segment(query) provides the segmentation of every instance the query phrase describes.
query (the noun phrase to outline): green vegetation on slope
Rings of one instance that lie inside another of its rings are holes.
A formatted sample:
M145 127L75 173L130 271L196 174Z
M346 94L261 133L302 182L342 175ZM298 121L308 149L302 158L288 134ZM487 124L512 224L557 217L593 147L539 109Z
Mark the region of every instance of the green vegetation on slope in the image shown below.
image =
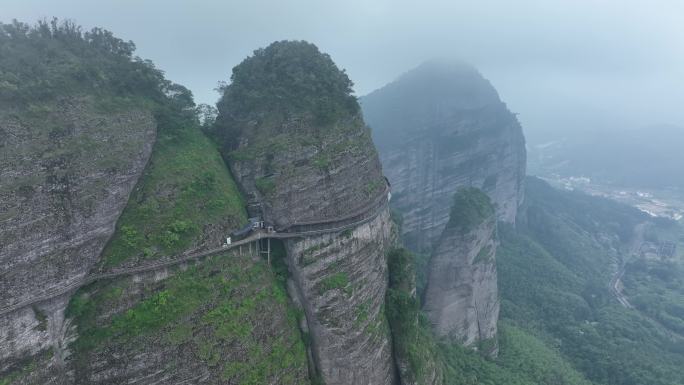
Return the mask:
M537 384L580 385L587 385L592 384L585 377L570 365L560 354L558 350L547 345L541 340L526 331L503 320L499 325L498 336L501 348L497 363L511 373L520 373Z
M77 113L93 115L92 111L114 119L121 113L142 112L154 117L158 135L149 163L117 224L116 230L102 257L103 268L165 256L218 245L229 231L241 225L246 219L243 201L215 145L202 134L191 93L183 87L169 82L152 63L135 57L133 43L120 40L107 31L96 29L84 33L76 24L54 20L33 27L20 23L0 24L0 103L33 129L59 133L66 130L48 119L61 103L74 104ZM100 370L96 365L103 362L133 376L138 375L132 367L148 367L153 370L163 369L170 376L182 376L195 369L208 370L217 381L246 384L278 383L299 384L308 382L305 348L297 326L297 314L290 308L282 280L269 271L264 263L254 263L246 257L223 255L199 261L193 267L171 269L169 278L125 277L95 283L80 290L70 303L67 313L73 320L79 335L71 345L69 362L80 381L88 382L88 376ZM98 151L94 144L75 142L73 152ZM148 361L140 358L159 353L163 362ZM24 377L31 368L10 375Z
M603 199L571 192L558 191L538 180L528 180L527 214L518 231L503 224L498 227L501 243L497 253L497 263L501 301L501 317L499 325L500 355L494 359L486 359L476 352L457 345L440 344L436 362L443 362L445 384L516 384L639 385L644 384L671 385L682 384L681 368L684 363L684 344L663 327L677 331L681 321L680 296L681 272L678 265L671 262L640 262L629 265L624 279L628 293L643 312L624 308L615 300L609 290L609 282L616 269L615 265L631 236L634 226L649 218L637 210ZM428 325L420 322L396 323L399 318L389 312L394 305L406 314L415 314L415 310L414 301L410 296L392 298L388 295L388 311L394 339L400 342L407 336L415 335L421 327L424 338L413 349L419 353L434 340ZM418 354L417 358L425 363L425 358Z
M675 255L667 256L662 254L658 257L653 253L648 253L648 256L628 261L626 265L626 270L622 280L624 284L624 291L633 305L643 313L656 320L674 332L684 336L684 257L682 253L684 246L684 227L679 222L671 221L658 221L645 228L644 240L649 242L649 246L658 247L666 242L676 245Z
M499 357L494 360L486 359L476 352L458 345L441 345L440 349L446 363L446 385L590 385L591 383L569 365L556 350L550 348L533 336L520 329L505 323L499 323L499 336L500 352Z
M183 126L161 130L150 161L117 225L117 232L103 253L103 257L107 266L115 266L131 258L152 258L177 254L193 246L219 246L219 242L232 230L237 228L246 221L244 203L217 149L200 131L191 119ZM203 245L210 237L216 244Z
M264 262L253 263L250 258L228 254L213 257L157 283L143 286L141 294L134 294L137 284L131 279L97 283L80 291L71 301L67 315L74 318L80 337L70 346L75 355L77 373L86 373L93 357L113 351L133 359L138 352L153 349L177 361L168 364L181 366L191 364L205 366L219 378L226 382L245 384L264 384L278 377L281 384L298 384L302 382L301 373L307 374L305 348L298 331L296 314L288 309L287 293ZM143 300L129 305L132 297L142 296ZM191 362L182 362L180 357L191 357ZM112 316L111 309L118 309Z
M430 332L427 319L421 312L419 302L415 295L415 277L414 258L408 250L396 248L389 251L388 256L389 284L386 296L386 312L392 334L394 353L398 361L405 365L400 365L400 372L403 379L409 383L424 384L430 384L433 377L441 378L443 369L441 358L438 354L437 347Z
M303 148L314 149L313 156L309 160L314 167L322 171L327 170L336 157L345 152L360 155L373 150L369 132L360 116L360 108L352 92L352 83L344 71L339 69L328 55L320 52L316 46L304 41L279 41L257 50L233 69L231 83L222 88L223 94L217 105L218 113L211 133L223 146L224 155L234 161L250 161L261 158L264 173L267 177L277 171L288 172L288 168L274 162L274 154ZM265 195L275 188L270 179L262 178L258 182ZM240 147L240 138L249 138L249 145Z
M625 287L625 292L634 306L641 311L664 325L671 330L684 336L684 269L681 264L673 261L649 261L641 259L628 264L623 280Z
M519 231L504 226L500 227L501 244L497 257L500 291L502 298L501 319L540 339L547 346L557 348L565 360L596 384L613 385L671 385L682 384L681 368L684 363L684 349L681 341L673 342L663 327L637 311L623 307L611 296L609 284L620 249L628 239L633 226L646 218L637 210L599 198L554 189L539 180L530 179L527 186L528 214L526 227ZM652 279L648 284L652 290L664 290L660 283Z
M327 276L321 280L319 292L322 294L330 290L337 289L345 289L349 283L349 279L347 273L343 272L340 272Z
M489 197L479 189L475 188L462 188L454 196L453 202L450 213L450 219L446 226L449 228L457 228L463 233L470 231L487 219L494 215L494 208Z
M388 255L390 282L387 297L387 313L392 332L395 355L408 364L408 370L402 370L402 377L418 384L432 384L433 378L442 379L445 385L543 385L551 384L566 385L589 385L590 383L563 358L557 349L548 346L540 339L509 322L502 322L499 326L499 356L494 359L483 357L480 353L457 344L449 344L439 343L431 332L426 317L421 313L418 301L411 293L414 276L412 271L413 257L409 252L403 249L394 249Z
M106 267L116 266L126 260L173 255L192 247L205 247L209 241L217 245L225 234L241 225L245 220L244 204L216 148L201 132L191 93L183 87L172 83L150 62L134 57L135 44L117 39L110 32L96 28L84 33L79 26L67 21L60 23L55 19L50 22L39 22L34 28L18 22L0 25L0 98L33 130L44 134L49 149L44 156L53 155L58 162L65 153L80 154L87 151L95 151L107 141L85 142L76 136L66 144L57 142L53 137L68 131L68 127L55 127L50 114L63 100L78 100L80 115L89 116L95 111L108 116L120 112L141 110L151 112L157 125L157 139L150 162L117 225L117 230L102 257ZM114 157L130 156L130 149L123 145L115 151L108 151L108 157L93 157L100 167L119 164ZM114 133L97 133L106 137Z

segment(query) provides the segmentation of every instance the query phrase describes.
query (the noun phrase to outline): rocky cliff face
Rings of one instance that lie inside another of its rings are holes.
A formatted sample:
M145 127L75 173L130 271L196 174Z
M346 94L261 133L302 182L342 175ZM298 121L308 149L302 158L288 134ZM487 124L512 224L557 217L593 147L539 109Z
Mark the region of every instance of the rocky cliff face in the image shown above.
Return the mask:
M328 56L320 53L315 46L304 42L278 42L256 53L234 69L231 85L226 88L218 110L217 135L223 139L225 153L237 182L249 198L252 212L259 212L279 230L286 230L294 225L308 223L310 230L362 211L372 214L350 228L340 232L292 239L286 242L288 266L291 274L290 292L306 314L305 328L311 336L311 353L317 373L326 384L393 384L394 374L390 338L383 309L387 281L385 253L389 241L390 225L388 207L371 204L385 195L385 183L369 132L360 116L358 105L351 95L349 78L337 69Z
M385 190L385 181L382 176L380 165L368 131L359 116L349 117L328 127L317 127L308 117L299 115L290 117L281 127L274 127L270 130L259 127L246 132L241 144L229 154L229 165L249 201L252 213L261 213L266 221L281 229L300 223L315 222L344 216L361 211L370 202Z
M318 371L326 384L393 384L394 372L388 326L383 310L387 283L387 268L384 255L388 247L390 228L389 214L386 208L376 218L345 233L310 237L300 241L287 242L288 261L292 274L292 295L298 298L306 315L307 327L312 340L312 352Z
M346 215L363 209L366 204L384 190L385 184L377 154L355 98L350 95L351 83L344 72L338 70L328 56L320 53L311 44L292 42L276 42L266 49L255 51L255 55L236 67L233 72L233 83L227 87L220 103L216 134L224 145L224 152L233 173L247 198L252 212L261 212L265 220L283 229L297 223L314 222Z
M432 255L429 268L429 276L425 294L424 308L436 334L440 337L469 346L475 346L486 354L495 355L497 351L496 337L499 305L495 256L497 244L496 237L496 217L493 210L472 215L472 207L456 207L451 213L452 218L445 228ZM473 200L464 196L466 191L474 195L483 194L477 190L463 190L457 194L456 200L466 200L469 206L478 206ZM478 219L460 227L452 224L470 216Z
M14 384L115 384L127 382L178 384L256 381L265 384L307 384L309 376L305 349L297 327L297 319L289 304L285 288L261 259L246 249L243 256L230 253L149 272L99 281L82 288L72 298L71 293L13 312L2 330L7 354L1 361L4 366L0 378ZM216 248L228 233L245 220L241 200L217 150L190 121L183 129L169 130L168 126L160 126L161 137L155 144L152 156L121 216L105 251L94 257L100 263L88 273L111 269L110 265L126 261L115 269L132 267L198 249ZM183 228L197 228L196 232L179 231L173 236L178 223L186 223ZM158 207L154 217L145 216L150 207ZM159 250L155 254L144 250Z
M523 133L517 119L500 100L496 91L475 69L462 64L449 64L429 62L407 73L394 82L362 98L364 117L372 129L374 140L378 148L385 173L392 184L393 206L403 214L403 233L406 244L413 250L425 253L430 253L449 218L448 212L453 194L461 187L477 187L486 192L497 206L497 219L513 223L524 195L523 186L526 158Z
M304 345L297 327L297 318L288 301L285 287L251 245L206 258L127 277L97 282L82 289L72 298L66 314L71 326L67 335L68 344L65 377L74 383L105 384L132 382L174 384L193 383L219 383L304 384L308 383L308 368ZM180 237L194 235L174 253L184 253L217 247L245 218L236 189L218 152L197 128L190 124L181 130L167 131L157 142L150 162L117 225L117 231L102 256L102 260L118 259L119 253L128 256L116 269L147 264L163 256L140 252L146 248L172 253L165 243L178 223L188 223L182 228L196 228L202 230L195 233L177 232ZM114 246L131 241L130 233L140 233L153 242L124 247ZM160 207L159 214L140 222L150 205ZM172 200L161 200L159 196L173 196ZM180 159L183 166L174 167Z
M200 132L190 91L165 79L150 63L132 59L133 46L97 29L83 35L74 24L44 23L35 29L16 23L0 26L0 154L0 383L4 384L245 383L296 385L309 383L306 351L297 324L297 314L290 306L284 282L255 252L226 252L144 272L131 270L202 250L218 248L228 234L246 223L245 205L216 146ZM66 286L65 292L10 310L6 307ZM114 271L129 273L101 279L86 286L81 278Z
M362 98L364 114L372 129L386 174L392 184L392 206L401 213L404 242L411 249L430 257L423 303L435 333L442 338L477 347L489 354L497 354L496 336L499 307L495 258L497 221L514 223L524 196L523 186L526 158L524 139L521 128L516 118L501 101L495 89L475 69L463 64L428 62L402 76L396 81ZM475 225L466 229L449 226L469 211L467 206L451 210L454 194L459 201L463 187L477 197L477 191L484 191L493 205L493 211Z
M0 110L0 126L5 134L2 144L3 157L0 161L0 246L0 309L70 284L83 277L96 262L105 244L113 232L116 221L149 157L156 132L156 124L149 111L136 109L113 113L101 113L94 108L92 98L66 98L46 106L44 112L32 116L11 110ZM49 348L56 340L56 333L61 327L66 300L62 298L50 303L0 315L0 373L25 357Z

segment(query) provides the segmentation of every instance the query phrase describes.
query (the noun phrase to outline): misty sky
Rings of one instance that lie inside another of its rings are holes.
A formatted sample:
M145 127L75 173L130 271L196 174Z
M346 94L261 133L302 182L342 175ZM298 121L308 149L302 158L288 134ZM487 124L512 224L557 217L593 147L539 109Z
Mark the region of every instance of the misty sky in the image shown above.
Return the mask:
M551 130L615 128L632 128L662 123L684 125L684 1L678 0L474 0L470 1L402 0L248 0L244 1L118 0L0 0L0 21L7 22L14 18L27 22L54 16L71 19L87 28L102 26L124 39L135 41L140 56L152 60L167 73L167 78L191 88L198 102L214 103L218 96L214 89L219 80L228 80L232 68L255 49L280 39L304 39L316 44L351 75L358 96L381 86L423 61L435 56L460 58L473 64L492 82L512 111L517 112L527 134Z

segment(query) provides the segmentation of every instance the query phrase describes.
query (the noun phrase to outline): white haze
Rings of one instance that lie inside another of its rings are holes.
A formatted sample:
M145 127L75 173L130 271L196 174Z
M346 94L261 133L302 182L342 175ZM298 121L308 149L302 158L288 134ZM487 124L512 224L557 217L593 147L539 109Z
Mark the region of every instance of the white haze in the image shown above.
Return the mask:
M304 39L315 43L347 71L356 84L357 95L364 95L426 59L436 56L453 56L470 62L491 80L511 109L517 113L528 134L574 129L633 128L659 123L684 125L684 2L680 0L537 0L420 1L398 0L290 0L209 1L155 0L0 0L0 21L7 22L14 18L27 22L54 16L71 19L87 28L99 26L112 30L117 36L135 41L140 56L153 60L173 80L189 87L194 93L198 102L213 103L218 96L213 90L219 80L228 80L231 68L257 48L282 39Z

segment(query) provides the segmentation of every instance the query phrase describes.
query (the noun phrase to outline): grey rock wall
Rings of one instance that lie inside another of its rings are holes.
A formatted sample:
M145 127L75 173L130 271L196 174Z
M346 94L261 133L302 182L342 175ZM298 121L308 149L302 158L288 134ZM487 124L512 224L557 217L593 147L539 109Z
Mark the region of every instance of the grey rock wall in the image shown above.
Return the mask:
M390 335L383 309L387 287L387 269L385 254L389 244L391 225L389 218L389 210L385 210L373 220L341 234L330 234L287 242L288 262L297 294L305 312L309 332L312 338L311 350L319 374L327 385L394 385L395 376Z
M384 190L385 185L377 153L372 143L369 131L359 116L350 117L331 127L317 127L310 122L310 117L294 117L277 127L257 128L245 131L239 147L229 154L231 171L240 184L249 202L259 202L264 219L275 224L278 228L285 228L294 223L317 221L343 216L361 209L371 200Z
M462 234L459 228L446 228L440 238L431 260L423 308L427 314L434 331L439 337L468 346L477 346L478 342L487 354L497 354L496 337L499 305L495 256L497 244L495 231L496 227L496 219L492 216L471 231Z
M381 153L385 172L393 186L393 206L403 214L403 233L408 246L420 252L429 252L446 224L451 197L460 187L477 187L486 192L496 205L499 219L506 222L514 222L517 214L517 208L522 203L525 156L521 133L516 124L509 122L497 136L479 136L480 124L495 124L482 110L483 115L479 117L477 125L460 129L456 126L443 131L435 138L417 136L409 139L410 147L399 148ZM457 140L476 137L468 148L456 149L445 148L444 143L448 140Z
M306 313L307 328L311 337L311 354L318 373L327 385L358 384L393 384L395 377L390 334L383 310L387 281L385 251L391 237L389 211L386 207L380 215L368 222L338 233L310 237L286 242L289 265L298 299ZM264 219L280 230L296 223L334 220L356 212L372 204L385 190L386 183L381 171L379 159L368 130L360 116L349 116L327 126L319 126L306 116L293 116L277 125L255 126L242 132L238 147L228 154L231 171L250 202L259 204Z
M453 194L461 187L476 187L485 191L496 205L499 220L514 223L518 207L524 198L523 181L525 175L526 155L523 133L517 119L500 100L494 88L473 68L463 65L447 65L427 63L403 76L396 81L366 96L361 100L365 118L372 129L374 140L378 148L384 172L392 184L393 205L403 216L402 231L406 245L414 251L430 254L448 219L448 212Z
M495 355L497 351L496 336L499 307L495 259L496 247L496 221L514 223L524 198L524 181L526 165L525 140L516 116L509 111L492 85L473 68L461 63L433 62L423 64L393 82L361 99L365 119L371 127L385 173L392 185L392 206L402 215L402 234L405 245L414 251L431 256L427 274L428 280L423 303L436 334L445 340L483 349L485 353ZM466 234L461 234L455 229L447 228L453 195L463 187L474 187L486 192L495 208L496 215Z
M149 158L156 133L156 123L149 111L137 110L105 113L93 108L93 100L71 98L50 104L42 114L30 115L10 110L0 110L0 128L7 134L0 145L0 239L0 309L72 283L83 277L96 262L105 244L113 232L115 224ZM54 328L61 329L66 298L58 299L0 316L0 373L27 358L56 345ZM60 359L58 350L53 350L56 360Z

